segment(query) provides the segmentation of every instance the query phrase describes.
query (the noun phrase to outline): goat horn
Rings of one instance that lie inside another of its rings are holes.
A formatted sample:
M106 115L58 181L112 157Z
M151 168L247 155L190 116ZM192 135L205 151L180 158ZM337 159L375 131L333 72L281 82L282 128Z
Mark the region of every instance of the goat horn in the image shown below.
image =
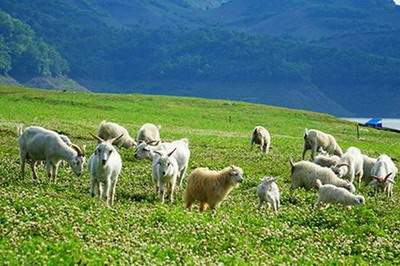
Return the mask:
M122 134L115 138L109 139L108 142L112 144L113 145L115 145L113 144L122 138L124 134L122 132Z
M92 137L100 142L104 142L104 140L98 136L91 133L89 133Z
M71 144L71 148L72 148L77 152L78 156L80 156L84 157L84 154L79 146L75 144Z
M384 179L384 181L385 183L388 179L392 174L393 173L389 173Z
M177 148L175 147L169 154L168 152L168 157L169 157L175 152Z
M340 164L335 167L339 168L345 166L349 168L350 168L350 165L345 163L341 164Z

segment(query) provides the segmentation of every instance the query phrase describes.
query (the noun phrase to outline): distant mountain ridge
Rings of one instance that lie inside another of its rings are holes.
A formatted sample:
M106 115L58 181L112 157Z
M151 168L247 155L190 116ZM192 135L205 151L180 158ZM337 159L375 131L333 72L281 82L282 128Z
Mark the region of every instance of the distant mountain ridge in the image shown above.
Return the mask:
M127 0L73 0L69 1L21 0L1 0L0 6L1 11L29 26L37 38L53 49L66 63L65 74L92 90L101 91L158 93L180 95L192 95L204 97L228 98L314 110L345 116L400 116L400 111L395 107L400 99L400 9L390 0L230 0L167 0L163 1ZM19 81L34 78L38 75L22 77L16 63L23 62L11 52L11 57L2 57L0 44L0 74L10 75ZM2 62L10 62L11 69L2 68ZM51 77L59 75L57 71L45 72ZM9 51L11 47L6 43L4 47ZM0 37L4 33L0 25Z

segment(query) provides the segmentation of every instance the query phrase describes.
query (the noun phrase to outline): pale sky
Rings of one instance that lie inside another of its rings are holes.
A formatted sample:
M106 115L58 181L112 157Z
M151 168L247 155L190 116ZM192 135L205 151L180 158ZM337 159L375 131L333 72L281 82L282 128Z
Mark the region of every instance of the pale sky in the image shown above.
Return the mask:
M400 0L394 0L395 3L399 5L400 5Z

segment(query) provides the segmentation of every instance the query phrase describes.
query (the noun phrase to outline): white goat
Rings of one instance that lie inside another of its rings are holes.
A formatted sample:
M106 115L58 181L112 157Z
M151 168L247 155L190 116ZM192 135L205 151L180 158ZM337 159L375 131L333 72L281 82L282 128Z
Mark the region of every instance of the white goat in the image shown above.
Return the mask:
M149 123L147 123L143 125L142 126L138 131L136 140L138 143L143 142L153 145L158 145L161 141L160 136L159 129L161 129L161 126L157 126L153 124Z
M277 213L279 208L280 208L280 193L274 177L269 177L265 176L262 180L260 185L257 188L257 194L259 198L259 203L258 207L261 208L263 205L266 200L268 202L268 206L271 207L272 206L274 212Z
M374 187L375 194L381 190L382 190L386 193L388 197L391 197L393 193L393 186L395 183L395 178L398 172L398 168L395 165L392 159L388 156L384 154L378 157L377 161L373 167L371 171L371 177L374 179L369 184Z
M313 162L323 167L328 167L328 168L336 166L339 162L340 161L340 157L335 155L329 156L331 155L323 155L321 154L315 157Z
M176 160L172 155L177 149L177 147L170 152L168 154L156 151L155 152L160 156L154 157L152 168L152 174L153 180L155 184L156 192L160 193L161 202L164 203L166 193L169 192L170 202L173 203L173 196L179 174L179 169L178 164Z
M317 207L323 204L327 204L327 208L331 203L343 204L341 205L351 208L351 206L365 204L365 200L363 196L359 195L355 195L344 188L335 186L330 184L323 184L318 178L316 181L316 185L319 189L318 194L318 198L315 205Z
M377 159L376 158L372 158L366 155L362 155L363 157L363 175L362 180L364 180L366 182L370 182L371 180L371 171L373 167L377 161Z
M33 178L36 179L37 177L35 166L37 161L46 161L46 166L47 174L49 178L55 180L57 175L58 167L61 160L67 161L74 172L77 176L81 175L84 162L85 162L84 148L81 148L74 144L68 145L65 143L58 133L41 127L31 126L22 131L22 128L18 130L20 135L18 139L20 154L21 172L22 178L25 174L25 163L29 160L33 174Z
M323 184L331 184L336 186L345 188L351 192L355 192L355 188L353 184L336 176L336 175L330 168L322 167L318 165L308 161L302 161L295 163L290 159L291 169L291 188L294 189L299 187L303 187L307 189L316 188L316 180L320 179Z
M350 179L350 182L353 183L356 176L357 176L358 184L360 185L362 177L363 177L363 165L364 159L361 152L358 148L352 147L351 147L347 149L347 150L342 156L339 162L336 166L332 168L335 173L341 178L346 178Z
M128 131L123 127L118 124L112 122L102 121L99 127L98 134L99 137L104 140L115 139L121 135L122 133L122 137L117 140L114 144L115 145L120 147L121 146L127 149L132 148L130 147L136 146L136 143L134 139L130 136Z
M304 138L304 144L302 156L303 161L307 150L311 150L311 157L314 161L315 156L318 151L323 150L330 154L340 156L344 153L341 148L337 143L334 137L331 135L318 130L310 129L311 130L305 129Z
M268 131L268 130L261 126L256 126L253 130L251 140L251 148L253 148L254 144L260 145L259 146L261 151L265 152L263 153L268 153L270 148L271 141L271 137L269 132Z
M96 194L101 198L106 198L107 206L110 207L114 204L114 200L116 188L117 181L122 168L122 163L120 155L116 149L113 144L118 142L118 140L124 135L122 134L118 137L112 139L104 140L97 136L91 134L94 138L100 142L97 146L94 153L91 156L88 162L88 167L90 175L90 193L92 197Z
M180 187L185 176L187 170L190 157L189 143L188 139L185 138L183 139L171 142L167 142L161 143L155 146L150 145L144 142L142 142L137 146L134 157L137 159L148 159L154 161L154 157L158 156L156 152L163 153L161 152L167 153L176 148L176 150L173 154L172 157L177 161L179 170L178 181Z

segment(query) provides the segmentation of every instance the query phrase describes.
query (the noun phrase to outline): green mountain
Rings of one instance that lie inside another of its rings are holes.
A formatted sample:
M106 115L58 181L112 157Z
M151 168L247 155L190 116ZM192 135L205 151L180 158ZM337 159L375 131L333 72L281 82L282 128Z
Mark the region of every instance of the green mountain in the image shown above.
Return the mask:
M332 113L338 115L375 116L400 116L400 111L395 107L400 98L398 88L400 81L399 33L400 9L391 2L382 0L320 1L303 0L269 1L254 0L210 1L169 0L165 1L92 0L54 1L2 0L0 4L0 9L30 28L36 39L53 50L38 58L54 58L44 62L51 67L39 68L34 74L20 70L24 65L30 69L32 60L22 60L21 67L11 66L6 59L2 59L2 74L10 75L19 81L35 78L37 74L51 76L67 75L92 90L99 91L160 93L166 94L238 99ZM6 46L8 51L14 50L13 46Z

